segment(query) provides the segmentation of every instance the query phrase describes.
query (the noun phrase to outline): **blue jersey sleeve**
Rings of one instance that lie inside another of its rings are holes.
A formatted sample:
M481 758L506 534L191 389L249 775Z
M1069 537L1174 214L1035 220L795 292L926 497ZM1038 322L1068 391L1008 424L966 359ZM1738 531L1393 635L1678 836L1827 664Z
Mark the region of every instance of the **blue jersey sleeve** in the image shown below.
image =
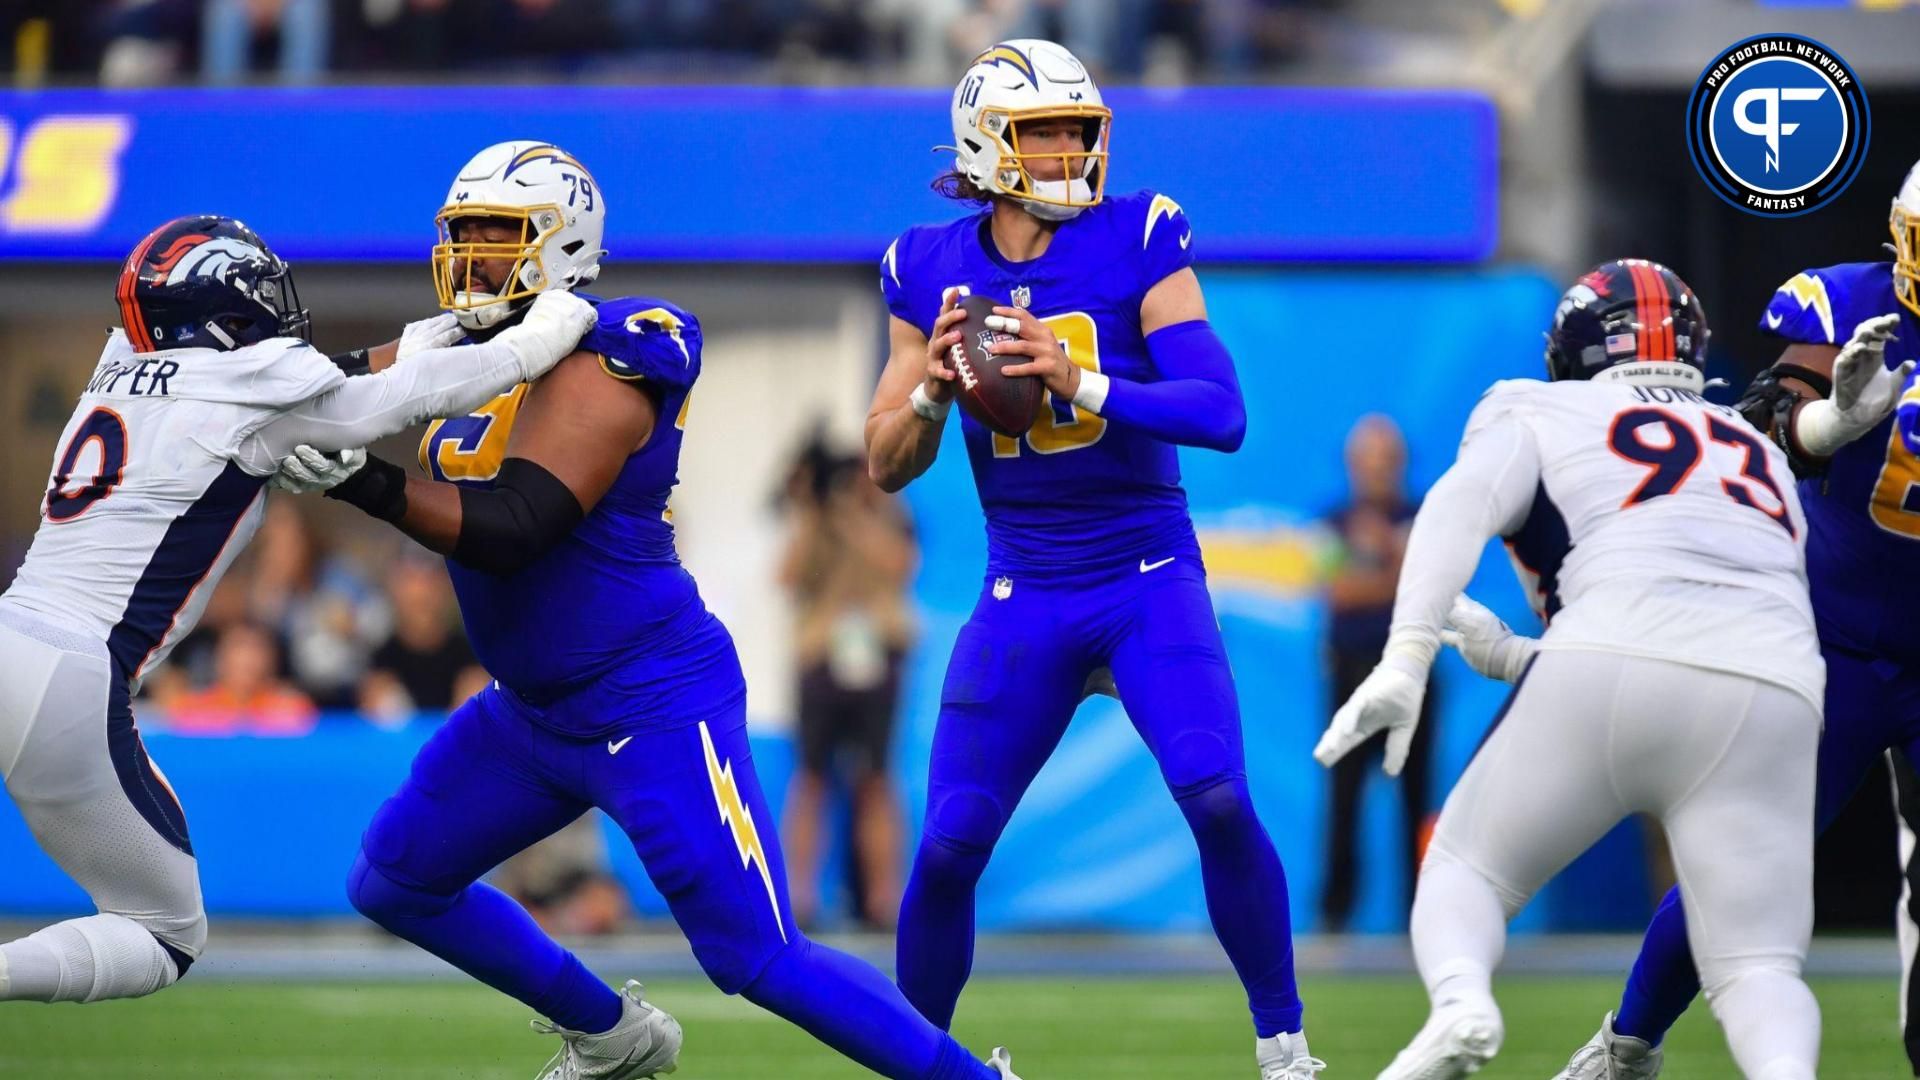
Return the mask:
M1794 275L1774 292L1760 321L1760 328L1766 333L1794 343L1840 346L1848 341L1858 323L1898 309L1894 306L1890 263L1853 263L1806 270Z
M701 331L696 318L690 312L661 300L637 297L602 301L598 306L598 322L581 341L581 348L599 353L606 373L623 381L649 381L668 391L690 388L700 372Z
M880 262L880 282L883 295L891 314L916 325L908 291L904 284L901 272L903 257L910 257L911 231L895 239L887 248Z
M1139 233L1140 255L1138 263L1140 269L1139 290L1142 296L1167 276L1192 265L1192 228L1184 211L1178 203L1165 194L1143 192L1145 207L1145 216Z

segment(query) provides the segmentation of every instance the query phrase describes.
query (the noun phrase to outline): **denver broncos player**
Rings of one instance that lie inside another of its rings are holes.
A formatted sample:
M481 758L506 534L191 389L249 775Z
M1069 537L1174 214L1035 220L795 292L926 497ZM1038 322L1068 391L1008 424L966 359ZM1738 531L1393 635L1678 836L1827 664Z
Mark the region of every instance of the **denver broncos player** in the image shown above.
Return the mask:
M1902 439L1920 397L1909 387L1899 425L1889 414L1896 394L1920 353L1920 300L1914 289L1920 266L1920 166L1914 167L1891 208L1896 261L1843 264L1798 272L1775 292L1760 320L1762 330L1788 343L1774 365L1757 377L1740 404L1747 416L1785 450L1802 480L1798 491L1808 519L1807 569L1816 627L1827 670L1814 822L1821 831L1838 815L1875 762L1890 748L1920 754L1920 643L1906 614L1920 596L1894 568L1909 565L1920 551L1920 447ZM1589 1043L1576 1053L1560 1078L1651 1078L1660 1072L1662 1038L1701 988L1688 946L1687 921L1677 889L1666 896L1652 920L1619 1006Z
M230 218L200 214L167 222L136 246L121 272L117 296L123 328L112 332L56 450L35 540L0 609L0 776L42 848L87 891L100 913L62 922L0 946L0 1000L91 1001L151 994L182 977L206 944L207 926L184 810L135 729L130 703L141 682L195 626L218 581L261 525L264 488L281 458L302 442L338 450L395 432L436 413L473 407L520 380L538 377L573 349L593 317L589 306L568 296L549 299L512 333L471 348L423 350L405 368L351 381L306 341L309 313L299 306L290 270L251 229Z
M637 982L616 993L537 927L522 907L478 878L495 865L598 806L625 830L714 984L783 1016L877 1073L905 1080L987 1080L1013 1076L1002 1051L989 1067L919 1016L876 969L807 940L795 926L771 818L749 755L743 678L732 641L678 561L668 512L691 390L701 371L701 330L693 315L663 300L638 298L595 300L599 317L576 351L539 381L515 387L470 414L434 423L421 445L427 480L370 457L340 466L303 452L284 465L291 483L323 488L446 555L469 637L496 683L460 707L419 753L409 779L370 822L348 884L352 901L368 918L548 1016L563 1045L541 1075L549 1080L651 1076L673 1071L682 1040L678 1023L643 1000ZM549 143L509 142L485 149L460 170L441 211L434 267L442 303L465 332L484 339L518 320L530 299L587 286L599 273L605 197L579 162ZM416 339L442 333L444 319L413 330Z
M1326 1066L1308 1055L1294 973L1284 870L1249 800L1236 695L1179 478L1176 445L1235 451L1242 441L1246 417L1230 355L1207 323L1185 214L1169 196L1145 192L1105 199L1109 113L1085 68L1063 47L1041 40L1013 40L978 55L956 88L950 109L958 159L942 190L987 209L947 224L909 229L884 254L880 280L890 312L891 353L865 425L871 472L879 486L895 491L923 473L935 457L954 391L941 357L958 340L956 298L966 292L1011 300L988 321L1019 336L994 348L1026 359L1005 372L1043 378L1048 392L1034 427L1020 439L1001 437L966 416L962 428L985 516L990 550L982 594L950 660L932 756L925 824L899 920L898 978L910 1001L946 1028L971 968L975 886L1008 819L1091 686L1110 678L1198 840L1212 924L1248 991L1264 1080L1309 1077Z

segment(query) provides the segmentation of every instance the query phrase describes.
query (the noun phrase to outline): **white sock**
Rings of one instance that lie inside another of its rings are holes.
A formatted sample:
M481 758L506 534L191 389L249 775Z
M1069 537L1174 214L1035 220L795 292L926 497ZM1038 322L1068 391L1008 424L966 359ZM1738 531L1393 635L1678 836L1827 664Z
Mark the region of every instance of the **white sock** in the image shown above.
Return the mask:
M1490 987L1491 973L1503 956L1508 912L1497 889L1477 872L1435 848L1430 848L1420 873L1411 918L1411 933L1416 962L1435 1010L1460 1005L1497 1014Z
M122 915L101 914L62 922L0 946L0 965L5 971L5 984L0 986L0 998L14 1000L91 1002L104 999L145 996L173 983L178 977L172 958L148 930Z
M1749 1080L1813 1080L1816 1074L1821 1024L1818 1003L1804 982L1796 974L1770 967L1744 969L1705 991L1712 1010L1724 1030L1735 1062Z

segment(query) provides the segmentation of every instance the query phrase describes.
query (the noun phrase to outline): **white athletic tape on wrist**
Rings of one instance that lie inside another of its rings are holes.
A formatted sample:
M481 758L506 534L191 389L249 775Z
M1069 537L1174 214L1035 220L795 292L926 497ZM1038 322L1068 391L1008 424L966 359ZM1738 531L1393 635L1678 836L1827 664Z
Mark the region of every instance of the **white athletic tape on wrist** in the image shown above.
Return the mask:
M1096 415L1100 415L1110 389L1111 381L1109 376L1094 371L1082 370L1080 383L1072 399L1074 405Z
M914 412L921 418L930 422L938 422L944 419L952 405L952 401L936 402L928 395L924 383L915 386L910 396L909 402Z

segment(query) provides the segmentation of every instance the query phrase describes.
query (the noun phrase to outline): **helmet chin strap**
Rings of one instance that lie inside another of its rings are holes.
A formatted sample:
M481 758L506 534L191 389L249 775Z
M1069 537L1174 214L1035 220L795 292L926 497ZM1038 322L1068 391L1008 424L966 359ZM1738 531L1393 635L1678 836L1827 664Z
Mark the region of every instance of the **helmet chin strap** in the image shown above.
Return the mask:
M1700 369L1676 360L1672 361L1636 361L1617 365L1594 374L1590 381L1599 382L1613 382L1684 389L1696 393L1702 393L1707 387L1705 375Z
M1090 184L1083 177L1070 180L1033 181L1035 193L1060 202L1049 202L1026 198L1016 198L1016 202L1029 213L1040 220L1059 222L1077 217L1092 201L1093 196ZM1078 205L1061 205L1069 201Z
M494 294L485 292L462 292L456 294L456 300L469 306L452 308L452 313L460 325L470 331L479 331L489 329L509 319L517 309L518 305L494 301Z

